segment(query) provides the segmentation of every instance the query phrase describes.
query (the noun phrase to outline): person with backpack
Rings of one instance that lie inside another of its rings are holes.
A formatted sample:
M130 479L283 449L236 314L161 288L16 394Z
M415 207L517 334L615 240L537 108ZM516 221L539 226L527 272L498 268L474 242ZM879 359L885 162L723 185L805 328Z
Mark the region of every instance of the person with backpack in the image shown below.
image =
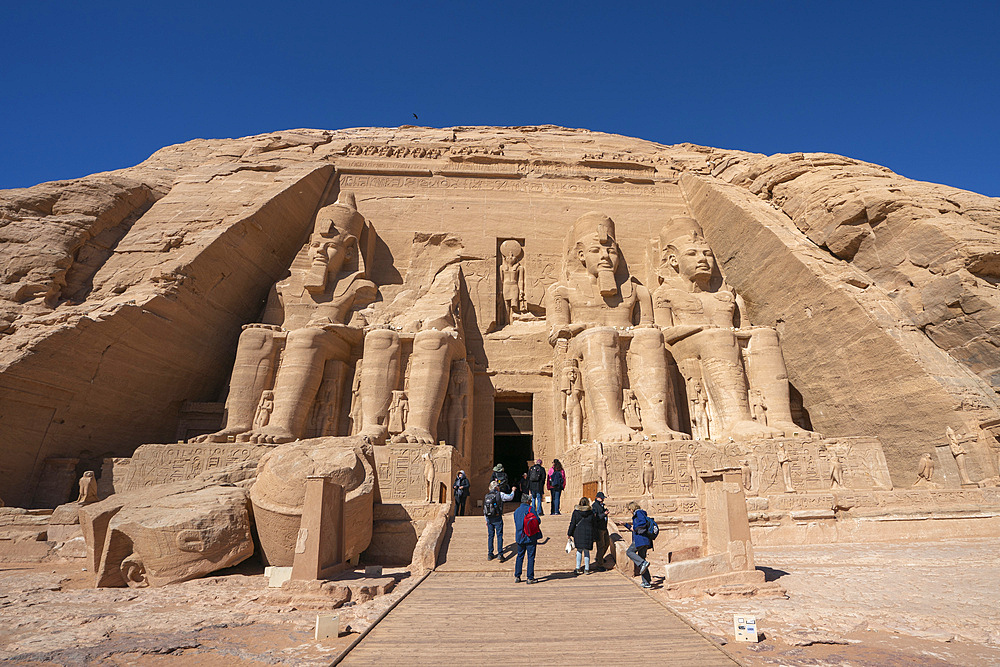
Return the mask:
M546 483L546 473L545 469L542 465L542 460L538 459L527 472L527 488L523 490L530 493L532 508L539 517L543 516L542 505L543 495Z
M560 515L559 506L561 493L566 485L566 479L565 472L562 465L558 459L554 459L553 466L548 470L547 486L551 495L551 500L550 513L553 515Z
M658 527L654 529L655 523L636 501L631 501L627 507L633 514L631 522L625 523L624 527L632 532L633 536L632 545L626 550L626 554L638 568L641 579L641 587L646 588L652 588L651 577L649 570L649 563L646 559L646 553L653 543L652 541L658 532Z
M494 480L490 482L489 489L484 499L484 515L486 520L488 532L488 560L492 560L499 556L500 562L506 561L503 551L503 502L513 500L513 494L504 494L500 491L498 482ZM496 538L497 548L496 556L494 552L494 537Z
M515 583L520 583L523 561L527 557L526 575L528 584L536 583L534 576L534 565L537 542L542 536L539 518L530 506L531 499L529 494L522 494L521 499L521 505L514 511L514 518L516 533L517 553L515 565Z
M596 550L596 557L594 561L594 569L601 571L605 570L604 564L606 554L610 547L610 537L608 529L608 513L604 503L606 497L603 492L598 492L591 506L594 516L594 526Z
M594 515L588 498L582 497L573 511L568 531L568 537L572 538L576 551L576 574L590 574L590 551L594 545Z
M491 477L491 481L497 481L500 489L502 493L507 494L511 493L512 490L508 476L504 469L504 465L497 463L493 469L493 473Z
M470 483L463 470L460 470L453 485L455 508L455 512L456 516L463 516L467 498L470 492Z

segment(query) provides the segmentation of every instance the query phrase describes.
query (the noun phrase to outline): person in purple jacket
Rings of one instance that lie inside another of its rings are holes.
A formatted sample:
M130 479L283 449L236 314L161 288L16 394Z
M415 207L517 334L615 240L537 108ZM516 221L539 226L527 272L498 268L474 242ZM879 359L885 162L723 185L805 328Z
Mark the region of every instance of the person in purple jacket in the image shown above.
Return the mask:
M547 485L551 495L550 515L560 515L559 506L561 494L566 485L566 476L562 465L558 459L554 459L552 467L548 470Z

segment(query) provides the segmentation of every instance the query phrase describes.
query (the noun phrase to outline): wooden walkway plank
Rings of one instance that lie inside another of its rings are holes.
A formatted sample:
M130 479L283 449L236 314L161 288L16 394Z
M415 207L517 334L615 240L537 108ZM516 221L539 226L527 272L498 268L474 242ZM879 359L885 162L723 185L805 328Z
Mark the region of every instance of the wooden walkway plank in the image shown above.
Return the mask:
M568 516L543 517L543 528L550 540L539 548L535 575L541 580L533 585L513 582L513 562L486 561L486 529L483 517L460 517L455 520L442 564L375 627L344 659L342 665L465 665L507 661L516 656L534 664L557 665L592 664L599 661L615 664L636 663L666 665L732 666L737 664L724 652L616 571L573 576L574 558L564 552ZM505 540L513 542L513 518L505 516Z

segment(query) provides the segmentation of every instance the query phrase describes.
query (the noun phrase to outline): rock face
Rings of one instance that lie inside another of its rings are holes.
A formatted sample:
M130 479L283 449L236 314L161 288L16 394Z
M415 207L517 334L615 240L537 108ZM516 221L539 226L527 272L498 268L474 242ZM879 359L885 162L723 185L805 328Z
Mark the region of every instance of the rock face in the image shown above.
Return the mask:
M158 586L189 580L241 562L253 554L254 548L250 530L249 498L245 489L231 485L219 485L205 480L158 485L140 492L117 494L97 503L80 507L80 519L97 587L120 586L142 587L149 585Z
M213 445L259 447L349 435L375 446L374 492L383 503L446 499L455 465L464 468L481 496L494 462L572 456L586 480L667 496L692 492L686 461L716 450L687 442L741 443L724 457L762 455L772 476L762 488L818 488L838 477L878 488L913 485L922 454L935 450L942 485L956 487L998 475L995 427L1000 424L997 281L1000 276L1000 201L976 194L902 178L880 167L826 154L765 156L686 145L666 146L624 137L548 126L517 128L298 130L233 140L197 141L163 149L135 168L0 193L0 445L3 456L0 496L10 505L30 505L49 462L128 456L143 443L167 443L191 435L192 413L206 424L226 406L222 423L197 430L200 450L186 453L190 469L204 469ZM947 446L946 427L965 445L962 475ZM66 502L46 492L37 504Z

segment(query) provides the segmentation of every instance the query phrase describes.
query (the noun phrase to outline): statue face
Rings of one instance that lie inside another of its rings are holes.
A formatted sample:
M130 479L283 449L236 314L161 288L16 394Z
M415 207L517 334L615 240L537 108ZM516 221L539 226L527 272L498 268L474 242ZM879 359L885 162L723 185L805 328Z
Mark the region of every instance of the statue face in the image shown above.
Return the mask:
M598 234L588 236L581 240L582 248L579 252L579 258L591 275L596 277L600 271L608 271L615 272L619 264L619 254L616 242L609 238L607 242L601 243Z
M353 237L336 236L328 241L314 241L311 245L310 253L315 261L325 261L328 273L335 275L339 273L343 267L344 262L353 257Z
M669 254L668 260L671 266L686 280L701 281L711 278L716 266L714 255L711 249L704 240L687 238L677 242L675 251Z
M576 381L577 377L577 372L575 368L571 368L566 371L566 376L571 383Z

